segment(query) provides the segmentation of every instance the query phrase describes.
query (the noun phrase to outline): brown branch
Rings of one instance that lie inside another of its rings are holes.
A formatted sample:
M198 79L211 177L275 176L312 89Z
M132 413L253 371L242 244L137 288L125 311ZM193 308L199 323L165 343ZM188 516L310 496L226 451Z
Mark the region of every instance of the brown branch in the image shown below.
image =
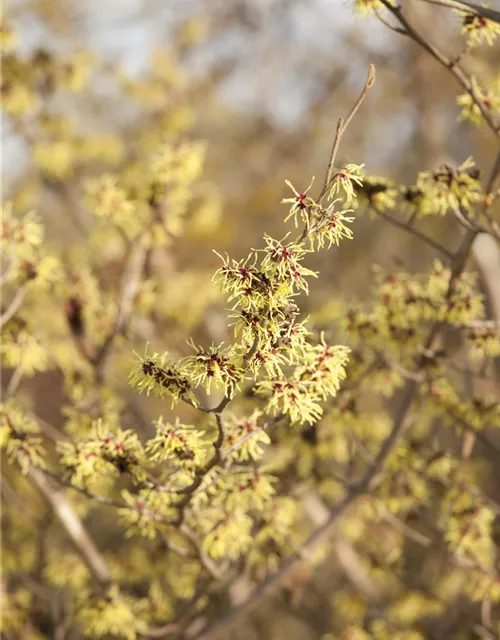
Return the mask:
M183 498L175 505L179 510L179 514L174 524L179 526L183 524L185 510L189 504L193 495L196 490L202 483L206 475L218 464L222 461L222 448L225 436L225 430L221 414L216 412L217 437L213 445L214 449L214 453L205 466L197 470L193 482L187 487L177 492L183 494Z
M453 257L452 253L442 245L414 227L404 222L397 219L383 211L373 206L370 208L381 218L394 226L407 232L424 242L449 259Z
M1 272L0 279L0 287L3 287L7 283L14 271L15 265L15 257L11 252L7 259L2 255L2 258L5 258L8 263L6 269Z
M380 504L377 508L379 516L388 523L405 536L420 545L426 547L432 546L432 541L430 537L414 529L408 525L401 519L397 517Z
M22 287L17 291L15 296L8 308L4 311L0 317L0 331L6 323L13 317L18 310L22 303L26 294L26 288Z
M12 374L7 387L3 395L3 402L5 402L9 399L15 394L18 389L21 382L23 376L22 365L22 354L21 359L18 365Z
M112 345L117 335L121 333L124 329L132 311L133 301L139 287L142 274L146 260L147 252L142 242L142 237L136 241L137 246L132 248L123 274L119 302L119 306L114 326L99 350L93 362L98 380L102 378L104 368L106 361L109 356Z
M284 414L281 413L266 422L266 423L247 433L226 449L221 450L220 457L220 461L226 461L217 476L203 489L206 490L218 481L223 473L229 470L232 462L230 456L244 445L249 440L254 436L272 426L284 418ZM170 493L179 494L192 493L193 489L193 484L181 489L174 489L164 485L157 484L153 481L149 480L144 482L144 485L161 493Z
M83 488L74 485L60 476L56 473L47 470L43 470L43 474L48 476L62 486L76 491L96 503L113 507L119 509L127 509L139 512L149 517L158 522L162 522L166 524L173 524L174 520L169 519L156 512L150 510L146 508L139 508L126 502L113 499L106 496L95 494Z
M90 571L103 588L109 587L112 582L111 574L103 557L92 540L78 515L64 493L53 488L43 471L31 466L27 474L48 502L82 558Z
M192 546L202 566L210 577L215 580L221 580L223 573L223 569L219 568L206 553L200 541L194 532L183 522L179 528L180 532L184 534Z
M394 6L387 0L380 0L384 5L398 21L404 29L404 34L422 47L437 61L451 72L466 91L471 97L480 110L482 115L490 128L500 138L500 124L495 121L488 109L484 101L478 93L470 78L462 68L456 62L451 60L438 49L427 41L408 21L404 14L400 6Z
M485 18L495 22L500 23L500 12L488 7L477 5L464 0L423 0L423 1L440 6L454 9Z
M42 519L32 511L23 499L19 496L10 484L2 472L0 486L1 492L8 501L13 505L28 519L33 523L38 525L42 524Z
M280 569L268 576L264 582L258 586L248 599L233 609L220 621L193 637L197 640L213 640L222 633L227 634L230 629L255 608L266 594L277 586L294 566L310 551L332 534L339 520L361 495L371 492L379 482L387 460L410 426L409 412L420 387L418 377L425 369L426 357L420 357L414 372L414 378L408 381L394 419L391 431L381 447L377 455L357 484L351 485L343 499L332 509L328 518L305 542L300 549L285 561ZM457 278L464 269L476 235L474 231L467 233L453 260L446 298L450 297L454 290ZM424 353L432 351L443 327L444 322L436 322L431 329L425 344Z
M369 64L368 75L363 89L361 93L346 119L340 118L338 122L335 135L323 188L318 200L321 200L327 191L333 178L333 173L335 160L342 137L350 123L362 104L375 81L375 65Z
M313 549L330 536L340 518L354 502L359 495L353 489L334 508L330 513L328 520L309 537L299 550L290 556L283 564L280 569L269 575L254 591L247 600L235 607L225 616L209 628L193 636L187 636L192 640L213 640L218 637L227 637L228 632L256 607L268 593L275 588L302 559L305 554Z

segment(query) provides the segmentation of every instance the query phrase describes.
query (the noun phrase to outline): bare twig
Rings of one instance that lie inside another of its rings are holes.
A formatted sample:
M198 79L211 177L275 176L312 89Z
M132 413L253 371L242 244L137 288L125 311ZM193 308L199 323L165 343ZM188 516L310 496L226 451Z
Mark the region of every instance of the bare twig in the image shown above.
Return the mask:
M182 499L175 505L179 512L174 524L181 526L184 520L184 513L190 502L194 493L202 483L206 475L216 466L222 461L222 447L224 442L225 432L222 416L216 412L217 436L213 444L214 452L212 456L205 466L197 470L193 481L190 485L178 491L179 494L183 494Z
M500 23L500 12L485 6L481 6L464 0L423 0L423 1L440 6L467 12L467 13L483 17L494 22Z
M135 246L131 250L128 262L124 270L119 301L119 306L115 322L113 328L104 341L95 358L94 364L98 378L102 376L103 369L110 352L111 347L117 335L122 332L131 313L132 309L133 300L138 290L147 255L147 251L140 238Z
M485 192L486 194L490 194L494 191L496 183L500 176L500 152L498 152L493 166L490 173L486 187Z
M433 239L417 229L414 226L399 220L388 214L382 210L372 206L371 209L381 218L394 226L403 230L424 242L449 259L454 255L442 245Z
M92 540L78 515L64 493L53 488L46 476L41 470L31 466L28 472L31 479L52 507L61 524L68 534L85 563L95 578L103 588L109 587L112 581L111 575L105 561Z
M183 522L180 526L179 530L184 534L191 544L202 566L210 577L216 580L221 579L223 572L211 559L205 552L200 541L194 532Z
M432 540L427 536L407 525L405 522L394 515L388 510L381 505L379 505L377 509L381 518L385 520L390 524L398 531L408 538L418 543L419 545L427 547L431 546Z
M43 434L51 440L55 442L62 440L63 441L68 441L71 439L66 434L58 429L36 414L28 410L25 410L27 414L37 422Z
M14 270L15 264L15 258L13 253L11 253L8 258L8 264L5 270L2 270L2 273L0 277L0 287L4 286L9 279L12 274Z
M378 10L378 6L374 5L374 11L376 15L380 22L382 22L386 27L395 32L401 35L405 35L405 31L401 28L391 24L386 18L382 12Z
M327 171L323 188L319 198L320 201L326 193L332 181L335 161L338 150L342 137L350 123L362 104L375 81L375 66L371 63L369 66L367 79L360 95L346 119L340 118L338 122L331 152Z
M18 310L22 303L24 299L26 292L26 287L21 287L16 293L14 298L7 309L4 311L0 317L0 331L6 323L13 317Z
M23 376L22 367L22 359L21 361L13 372L3 398L4 402L13 396L19 387L21 381Z
M352 545L347 539L337 532L332 547L335 555L339 564L350 581L360 592L372 600L376 600L379 593L377 588L363 564L358 554ZM307 491L303 501L305 509L316 527L322 525L329 517L330 511L319 496L310 491Z
M456 62L451 60L433 45L410 24L403 12L401 6L394 6L387 0L380 0L384 5L394 16L404 28L404 34L413 40L423 48L435 59L452 73L465 90L471 97L480 110L483 117L488 125L495 134L500 138L500 125L494 118L469 77L462 68Z
M41 524L42 520L28 507L25 500L18 496L16 492L10 484L6 477L2 473L0 487L1 491L5 498L18 508L21 513L32 522L37 524Z
M47 470L43 470L43 474L50 477L62 486L72 489L85 496L95 503L110 506L119 509L127 509L135 511L139 511L153 520L167 524L172 524L175 522L167 518L158 513L145 508L140 509L132 504L110 498L106 496L95 494L86 489L74 485L69 481L67 481L56 473Z

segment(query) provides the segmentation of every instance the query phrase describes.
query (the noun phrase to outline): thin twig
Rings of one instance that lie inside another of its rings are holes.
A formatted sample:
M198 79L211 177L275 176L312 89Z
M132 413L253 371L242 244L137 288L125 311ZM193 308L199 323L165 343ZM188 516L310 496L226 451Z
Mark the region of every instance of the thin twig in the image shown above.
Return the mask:
M413 226L409 226L409 224L401 221L381 210L375 207L370 207L379 217L393 225L403 230L424 242L449 259L453 257L452 253L442 245L422 232L417 229Z
M183 497L176 506L179 511L179 515L174 524L181 525L184 519L185 510L189 504L195 491L202 483L206 475L217 465L222 461L222 448L225 436L225 431L222 416L216 412L217 438L213 444L214 450L213 455L203 468L196 470L193 482L189 486L177 492L183 494Z
M495 185L500 176L500 150L497 154L495 161L490 173L486 187L485 192L486 194L490 194L494 192Z
M85 563L100 585L104 588L109 587L112 582L111 574L103 557L92 540L78 515L64 493L53 488L45 475L41 470L34 467L30 467L27 474L52 507L61 524L68 534Z
M440 6L454 9L483 17L494 22L500 23L500 12L485 6L480 6L464 0L423 0L423 1Z
M26 293L26 287L21 287L16 293L14 298L7 309L4 311L0 317L0 331L3 327L15 314L17 312L23 301Z
M4 402L13 396L19 387L23 376L22 363L22 355L21 360L16 368L13 373L11 377L3 398Z
M0 287L4 286L7 282L12 274L14 270L15 264L15 258L13 253L11 253L8 258L8 264L5 270L2 270L2 273L0 277Z
M402 26L405 32L404 34L425 49L430 55L451 72L466 91L471 97L480 110L483 117L493 132L500 138L500 124L495 121L481 96L479 95L470 78L460 66L446 56L438 49L427 41L408 21L404 14L401 6L394 6L387 0L381 0L385 7L392 13Z
M340 118L338 122L335 135L323 188L319 198L320 201L327 191L330 185L332 180L335 160L342 137L350 123L362 104L375 81L375 66L371 63L369 66L367 79L360 95L346 119Z
M374 7L374 12L379 20L381 22L388 28L393 31L401 35L405 35L405 31L401 28L391 24L385 17L381 11L380 12L375 4Z
M37 524L41 524L42 520L28 507L25 500L18 496L16 492L10 484L6 477L2 474L1 478L0 489L6 499L16 506L23 515L32 522Z
M220 580L223 574L223 572L211 559L206 553L202 546L202 545L195 533L183 522L178 529L182 532L192 545L201 564L209 576L215 580Z
M427 536L407 525L405 522L394 515L388 510L381 505L379 505L378 510L380 517L385 520L397 530L408 538L418 543L419 545L427 547L431 546L432 540Z
M103 370L112 345L117 335L121 333L124 329L132 310L133 301L140 285L141 277L146 259L147 251L142 242L142 238L138 238L136 247L131 249L131 251L128 262L124 270L122 281L119 306L114 326L99 350L95 358L94 363L98 379L102 377Z
M95 494L86 489L74 485L57 474L47 470L43 470L43 473L54 480L62 486L72 489L85 496L89 499L97 503L113 507L119 509L127 509L140 512L155 521L167 524L174 524L174 521L167 518L158 513L146 508L139 508L126 502L113 499L106 496Z

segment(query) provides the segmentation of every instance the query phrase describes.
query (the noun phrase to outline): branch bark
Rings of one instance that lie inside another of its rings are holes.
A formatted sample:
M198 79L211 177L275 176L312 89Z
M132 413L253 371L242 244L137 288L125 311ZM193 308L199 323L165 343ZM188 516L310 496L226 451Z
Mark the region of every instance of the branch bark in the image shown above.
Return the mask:
M461 0L420 0L432 4L467 12L482 17L500 24L500 12L490 8Z
M76 549L92 574L103 588L109 587L113 581L106 563L65 494L65 492L54 489L45 475L41 470L31 467L28 472L30 478L50 505L61 524L71 539Z
M387 0L380 0L386 8L399 22L403 30L403 34L410 38L426 50L431 56L452 73L465 90L471 97L480 110L485 121L496 136L500 138L500 124L495 120L481 97L472 83L471 79L458 63L450 59L435 46L433 45L411 25L400 6L395 7Z

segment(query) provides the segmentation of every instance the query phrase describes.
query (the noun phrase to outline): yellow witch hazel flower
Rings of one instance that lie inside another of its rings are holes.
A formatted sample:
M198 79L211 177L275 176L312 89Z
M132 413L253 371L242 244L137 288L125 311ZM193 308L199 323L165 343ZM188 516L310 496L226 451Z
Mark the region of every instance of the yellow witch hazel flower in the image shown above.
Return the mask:
M470 327L466 332L465 336L470 346L469 355L472 360L480 360L488 357L493 358L500 355L500 328L485 326L487 327Z
M205 145L201 142L194 143L184 143L176 146L170 143L165 143L161 148L153 159L150 168L155 181L159 184L164 185L169 185L175 182L180 182L189 184L199 177L203 165L205 154Z
M44 451L40 435L40 430L37 423L23 412L16 404L10 401L2 406L0 414L0 440L1 448L5 450L9 463L18 463L23 473L26 473L31 465L45 468Z
M106 637L110 635L127 640L135 640L141 634L145 633L146 627L140 616L144 613L147 603L143 600L136 600L125 594L120 593L118 587L113 586L108 591L104 599L101 594L90 594L84 590L81 593L77 606L76 617L83 626L86 635L96 638Z
M84 588L91 580L91 575L88 568L78 554L66 552L62 555L55 550L51 550L48 555L47 563L44 570L44 576L49 583L58 587L70 587L76 590Z
M293 498L288 497L276 496L268 506L262 516L264 522L254 538L254 544L249 551L248 558L249 565L266 566L269 570L274 570L279 566L282 555L280 551L287 541L291 536L291 529L294 521L297 515L297 505ZM276 549L277 554L273 554L272 549Z
M224 476L207 489L207 494L212 496L211 504L216 507L220 507L232 511L238 507L246 511L253 509L263 510L269 503L275 494L275 489L273 485L277 482L277 478L265 473L263 469L239 467L228 476Z
M141 231L146 226L146 215L128 196L127 192L118 183L117 177L107 174L96 180L90 181L87 186L87 200L90 207L97 218L115 225L124 231L128 237L132 237Z
M51 142L40 142L34 147L33 154L34 160L37 165L46 175L59 179L67 178L72 175L77 161L77 150L74 144L69 140L60 140Z
M390 181L382 177L374 176L364 177L362 186L355 184L356 198L355 207L369 205L377 210L382 211L395 208L398 195L398 190Z
M38 372L45 371L50 367L50 355L48 350L41 338L34 335L27 328L19 328L16 320L12 320L6 326L3 332L0 348L3 365L14 369L18 369L23 376L30 377Z
M355 199L356 194L355 189L361 187L363 184L362 172L364 167L364 164L359 165L350 163L346 165L339 171L334 174L330 187L329 198L332 199L339 196L347 202L350 202Z
M314 182L314 176L307 188L304 192L298 192L288 179L285 182L289 188L293 191L295 197L282 199L282 204L292 204L289 214L285 219L286 222L293 217L296 228L300 219L307 227L309 227L311 219L315 212L321 210L321 206L311 197L308 194Z
M177 515L176 509L172 497L174 494L166 492L160 492L148 489L143 489L133 494L127 490L123 490L121 495L127 506L118 510L121 521L127 526L127 537L132 537L137 534L143 537L151 540L155 539L160 532L165 532L168 521L173 521Z
M489 89L485 89L481 87L474 76L471 76L472 89L475 94L483 104L488 112L499 115L500 111L500 78L492 83ZM484 117L476 101L469 92L465 92L457 97L457 104L463 108L459 116L459 121L469 121L479 126L485 123Z
M217 346L213 344L208 348L201 346L196 346L192 340L189 343L196 352L196 355L184 358L182 362L188 375L193 382L194 386L204 385L207 393L211 392L212 385L218 388L223 388L225 393L232 396L238 384L242 377L243 373L232 359L233 355L230 349L222 349L223 342Z
M467 46L470 48L478 46L485 42L491 46L500 33L500 24L499 24L480 15L468 12L460 12L463 17L463 24L460 33L467 37Z
M445 215L449 210L467 214L472 213L473 206L482 199L482 191L479 176L479 172L471 156L455 169L447 165L443 165L433 172L429 171L421 172L418 177L416 187L424 196L419 206L419 215Z
M253 519L241 510L237 509L210 531L203 541L203 547L211 558L216 559L227 558L231 560L237 560L242 554L246 552L253 542L252 531Z
M301 245L292 242L288 243L274 239L266 234L264 237L267 247L260 251L264 251L265 256L262 261L261 266L271 279L276 278L282 281L288 282L291 286L308 293L308 284L305 278L309 276L316 277L318 276L317 272L312 271L302 266L300 262L306 254L312 251L304 249ZM288 233L284 240L288 237Z
M263 381L258 383L256 390L257 395L264 395L268 397L267 410L274 415L278 415L282 413L288 416L293 424L313 423L321 417L322 413L322 408L317 399L310 391L308 384L299 380L289 380L285 378L272 381Z
M228 448L224 455L230 455L233 460L240 462L244 462L250 460L257 460L262 458L265 452L265 446L269 445L271 441L270 437L263 429L259 429L258 424L258 420L262 415L261 411L255 410L248 418L236 419L226 427L226 441ZM238 446L239 442L245 440Z
M323 213L324 217L323 221L319 224L311 240L312 244L316 243L318 249L327 246L328 249L333 245L338 246L342 239L353 239L353 232L345 223L351 224L355 219L354 217L345 215L352 212L352 210L335 210L335 206L339 199L333 201L327 209Z
M127 474L136 483L145 479L148 462L144 454L143 447L134 431L117 429L111 430L106 423L99 419L92 426L87 438L74 442L59 442L57 446L61 464L66 466L72 482L76 487L85 488L97 484L110 484L122 474Z
M485 600L497 603L500 602L500 580L494 575L489 575L478 571L472 573L473 580L467 580L465 587L466 591L474 602L484 601Z
M161 416L156 423L156 435L146 443L145 450L146 454L151 461L158 462L170 461L188 469L202 464L207 457L208 442L205 437L205 432L199 430L192 426L181 424L178 418L174 424L164 423Z
M495 515L492 509L486 506L478 504L474 497L464 491L459 495L459 490L454 487L449 492L444 501L443 512L447 514L444 533L445 539L450 548L456 553L458 557L473 561L482 567L488 569L492 567L494 560L494 544L492 538L493 527Z
M189 398L192 402L196 402L191 392L191 384L186 374L185 367L175 364L169 360L167 351L161 355L156 352L151 355L147 355L147 348L143 357L138 356L130 372L129 381L131 385L136 387L141 392L145 392L148 396L152 391L155 396L162 398L167 394L171 396L173 406L183 397Z
M19 587L14 589L8 590L2 584L2 615L1 619L2 625L2 632L7 637L21 637L21 633L29 640L41 640L41 636L33 634L29 626L30 617L32 613L34 596L27 588Z
M94 55L87 51L77 51L66 64L64 70L64 84L67 89L72 92L79 92L86 87L94 61Z
M44 236L44 230L39 216L36 212L32 211L20 217L15 215L13 211L12 203L8 203L2 206L0 228L1 247L4 256L13 253L20 258L28 260L32 259L35 251L42 245Z
M314 394L324 400L330 397L335 396L340 387L340 383L346 376L345 368L348 363L350 348L342 345L331 346L326 343L322 334L320 343L317 345L308 345L303 355L300 366L296 368L293 376L303 381L306 380L309 384L311 389Z
M3 56L8 53L16 46L18 38L17 34L14 31L5 19L5 16L3 16L0 24L0 45Z
M328 398L336 395L342 381L346 375L345 370L348 360L350 351L349 347L338 345L333 347L326 344L322 335L319 345L306 345L301 358L301 365L297 366L291 378L282 377L271 380L263 380L256 385L256 394L268 396L267 410L274 415L282 413L288 416L292 423L304 424L314 422L322 416L323 409L320 403Z

